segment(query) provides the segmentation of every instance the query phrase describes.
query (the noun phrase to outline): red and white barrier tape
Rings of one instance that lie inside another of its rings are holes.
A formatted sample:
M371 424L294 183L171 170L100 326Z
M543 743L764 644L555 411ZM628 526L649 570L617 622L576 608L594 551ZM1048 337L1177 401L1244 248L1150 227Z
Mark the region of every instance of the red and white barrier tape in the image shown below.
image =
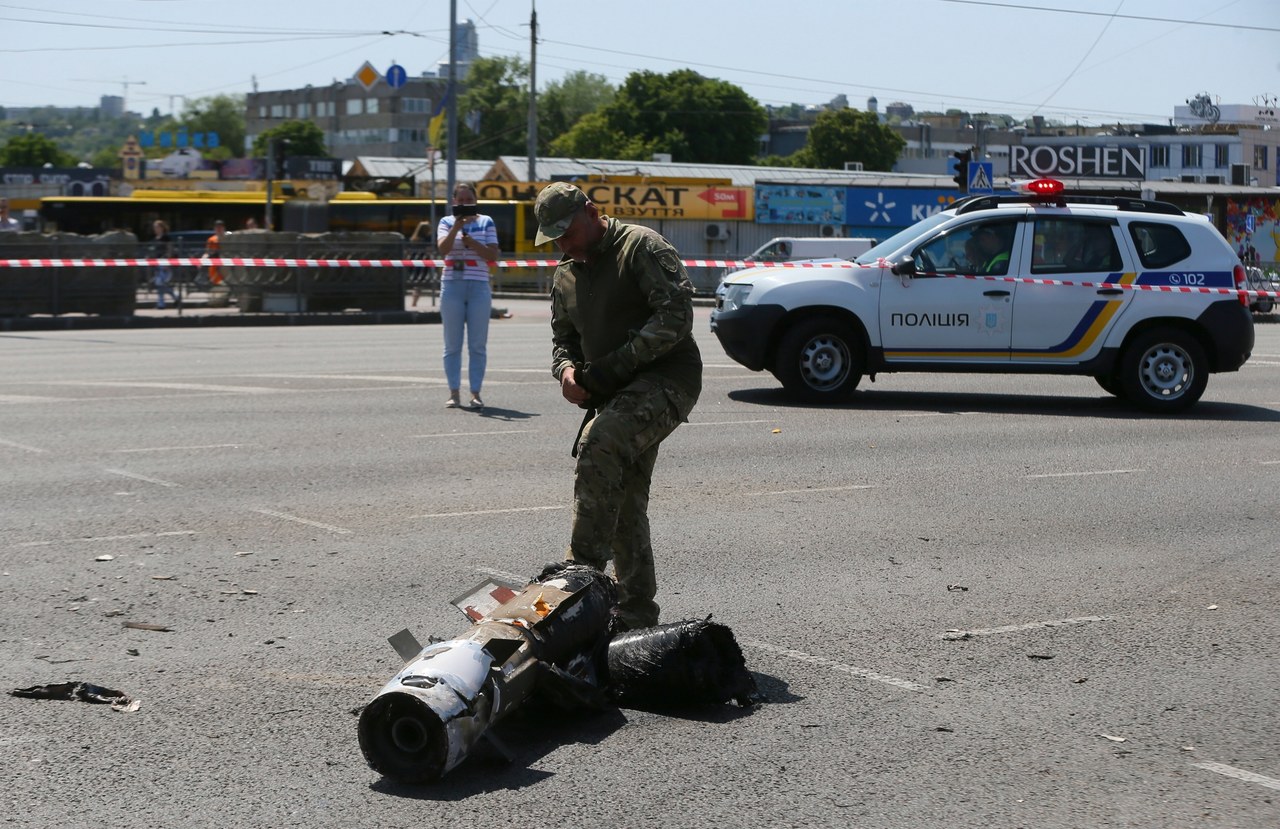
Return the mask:
M216 266L262 267L367 268L424 268L445 267L448 263L440 259L318 259L225 257L211 258L159 258L57 259L0 259L0 269L127 267L177 266L182 267ZM1254 297L1280 297L1280 291L1250 290L1193 286L1152 285L970 274L938 274L951 278L1041 285L1194 294L1244 295ZM686 259L681 262L687 267L750 267L815 268L825 269L863 267L847 261L827 262L748 262L737 260ZM490 264L500 268L555 268L559 260L541 259L502 259ZM478 264L479 259L467 263Z
M350 267L381 268L410 267L445 267L453 262L440 259L321 259L218 257L160 257L156 258L32 259L0 259L0 268L114 267L197 266L287 267L343 268ZM682 262L687 267L766 267L807 268L844 268L852 266L848 261L828 262L748 262L744 260L721 260L689 259ZM547 259L500 259L490 264L502 268L524 267L553 268L560 264L559 260ZM481 264L480 260L463 260L469 265Z

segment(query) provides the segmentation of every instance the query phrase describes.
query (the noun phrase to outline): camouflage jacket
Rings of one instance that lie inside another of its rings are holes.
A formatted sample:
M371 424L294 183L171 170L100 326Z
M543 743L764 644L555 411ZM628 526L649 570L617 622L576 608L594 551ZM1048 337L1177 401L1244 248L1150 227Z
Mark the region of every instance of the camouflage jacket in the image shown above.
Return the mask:
M563 259L554 273L552 288L552 372L558 380L566 366L608 362L615 371L631 379L648 373L664 377L695 397L701 390L702 360L693 335L693 286L675 248L652 229L607 218L607 229L586 264Z

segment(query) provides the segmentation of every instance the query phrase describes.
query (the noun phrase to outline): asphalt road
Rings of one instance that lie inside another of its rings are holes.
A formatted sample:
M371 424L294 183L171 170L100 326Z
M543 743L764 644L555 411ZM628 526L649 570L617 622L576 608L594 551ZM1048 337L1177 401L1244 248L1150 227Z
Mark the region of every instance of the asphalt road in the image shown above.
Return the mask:
M0 695L0 825L27 827L357 827L461 826L614 827L1259 827L1280 825L1280 617L1280 325L1259 325L1255 357L1240 373L1212 376L1204 401L1183 417L1148 417L1125 408L1084 377L883 375L838 409L789 405L773 379L731 364L698 316L707 381L699 407L661 450L651 509L664 621L711 615L734 629L768 702L754 709L517 716L503 732L518 755L510 765L484 749L436 785L416 788L386 782L366 766L356 742L356 713L401 666L386 637L407 626L421 639L458 635L468 623L448 601L493 573L527 578L563 554L570 520L572 439L580 418L550 378L546 303L510 301L513 318L492 323L485 412L445 410L438 325L56 331L0 334L0 597L0 684L5 690L75 679L118 689L142 701L138 711Z

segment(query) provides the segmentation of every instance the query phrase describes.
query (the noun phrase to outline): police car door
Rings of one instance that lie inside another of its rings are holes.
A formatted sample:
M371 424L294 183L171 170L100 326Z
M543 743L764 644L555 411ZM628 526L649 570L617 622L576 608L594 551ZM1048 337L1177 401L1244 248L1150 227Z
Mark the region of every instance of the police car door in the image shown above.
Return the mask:
M1114 219L1063 214L1038 216L1034 220L1034 233L1029 239L1029 280L1018 285L1013 316L1012 361L1033 364L1074 365L1098 356L1107 335L1133 296L1133 291L1115 287L1097 287L1096 283L1132 283L1136 275L1124 264ZM1075 285L1038 284L1035 280L1071 282Z
M1017 218L1006 215L998 219L980 220L952 227L911 250L918 271L914 276L897 277L887 273L882 283L879 316L885 362L892 364L962 362L967 364L1009 361L1013 284L997 280L999 276L1016 269L1019 253L1016 241L1021 231ZM992 275L993 279L973 278L979 275ZM986 244L986 251L978 244L981 237ZM996 239L984 238L989 231Z

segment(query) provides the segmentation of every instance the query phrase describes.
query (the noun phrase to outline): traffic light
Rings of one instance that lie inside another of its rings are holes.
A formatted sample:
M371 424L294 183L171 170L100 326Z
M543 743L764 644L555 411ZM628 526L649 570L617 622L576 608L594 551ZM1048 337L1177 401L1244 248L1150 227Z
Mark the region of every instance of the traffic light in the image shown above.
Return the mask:
M291 142L289 139L276 137L271 139L269 143L269 151L271 155L271 159L274 169L275 177L280 178L285 177L286 173L285 169L288 156L288 152Z
M967 192L968 188L968 166L972 158L972 148L961 151L956 151L951 154L956 160L956 170L953 178L962 192Z

